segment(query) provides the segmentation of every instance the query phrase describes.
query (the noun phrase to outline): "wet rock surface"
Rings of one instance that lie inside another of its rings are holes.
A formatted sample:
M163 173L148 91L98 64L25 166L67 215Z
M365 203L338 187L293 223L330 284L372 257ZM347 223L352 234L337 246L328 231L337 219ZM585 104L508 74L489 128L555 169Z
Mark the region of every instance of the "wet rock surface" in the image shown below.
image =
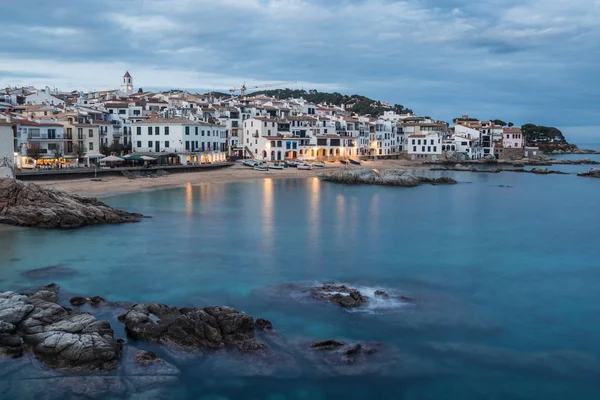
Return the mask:
M312 288L311 292L314 299L330 301L340 306L349 308L358 307L365 304L368 301L368 297L362 295L361 292L356 289L351 288L345 285L325 284L325 285Z
M92 314L76 312L66 309L58 304L57 288L55 285L27 296L12 292L0 292L0 351L12 356L20 356L26 351L30 352L39 360L50 367L78 371L115 369L122 354L122 343L115 338L110 323L96 319Z
M178 346L188 350L203 349L216 349L226 347L232 347L247 352L261 351L264 347L263 343L255 339L254 321L252 317L229 307L209 307L201 308L169 307L162 304L154 303L147 305L138 304L134 306L124 315L118 319L124 323L127 335L134 339Z
M88 198L70 194L53 189L45 188L32 183L25 183L9 179L0 179L0 224L30 227L71 229L88 225L124 223L129 222L140 222L142 214L132 213L110 207L104 203L94 198Z
M45 279L58 277L65 276L70 276L78 274L76 270L62 265L57 265L55 266L50 266L29 270L22 273L22 276L29 279Z
M271 322L267 320L260 318L258 318L255 322L255 327L257 330L270 331L273 329L273 326Z
M585 177L600 178L600 169L596 168L597 169L591 169L591 170L579 173L578 172L578 176Z

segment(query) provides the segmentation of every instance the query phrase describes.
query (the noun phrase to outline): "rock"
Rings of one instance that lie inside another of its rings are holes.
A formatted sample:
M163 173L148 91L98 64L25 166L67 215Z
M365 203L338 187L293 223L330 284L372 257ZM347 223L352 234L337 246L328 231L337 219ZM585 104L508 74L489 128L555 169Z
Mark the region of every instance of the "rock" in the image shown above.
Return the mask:
M199 308L169 307L162 304L154 303L146 306L139 304L132 307L123 319L127 335L133 339L149 341L162 344L179 346L189 351L205 348L213 348L234 347L246 352L255 352L261 350L265 347L263 343L254 338L254 322L252 317L229 307L211 307Z
M319 350L328 350L340 347L345 345L345 342L331 339L328 340L316 342L311 345L312 348Z
M410 187L419 186L424 183L435 184L454 184L457 182L451 178L446 177L436 178L432 178L410 175L406 171L402 170L387 169L380 172L368 169L340 169L330 173L318 175L322 180L339 183L354 184L367 184L397 186Z
M398 298L402 301L407 302L414 302L417 301L413 298L408 297L403 295L402 295Z
M577 174L578 176L585 177L600 178L600 169L591 169L591 170L583 172Z
M41 268L31 270L23 272L22 275L27 278L32 279L50 279L56 277L73 275L77 274L77 271L71 268L65 266L59 265L54 266L49 266Z
M358 343L353 346L344 349L344 353L347 355L352 355L360 351L362 347L360 343Z
M106 300L103 298L99 296L92 296L94 297L90 297L89 300L90 305L94 306L98 306L106 303Z
M378 290L374 292L374 295L388 300L389 296L387 292L380 290Z
M322 286L313 288L311 289L312 297L316 299L328 300L343 307L349 308L358 307L364 304L368 301L368 297L364 296L357 290L343 285L327 284Z
M258 318L255 322L255 328L263 331L267 330L269 331L273 329L272 323L270 321L260 318Z
M87 300L86 298L77 296L72 298L69 301L71 305L76 306L80 306L86 304Z
M122 344L115 340L113 331L107 321L101 321L89 314L70 311L57 304L58 296L56 291L42 290L27 296L11 292L0 293L0 348L7 354L15 356L19 355L26 349L32 352L34 356L50 367L77 371L86 370L106 370L115 369L122 354ZM56 289L54 284L46 288Z
M156 353L149 351L138 350L135 355L136 361L139 365L145 366L159 364L164 362L164 360L158 357Z
M127 212L122 210L114 209L94 198L88 198L70 194L53 189L41 187L32 183L25 183L9 179L0 179L0 224L6 224L18 226L49 228L62 228L66 229L98 224L112 224L130 222L138 222L143 218L141 214Z

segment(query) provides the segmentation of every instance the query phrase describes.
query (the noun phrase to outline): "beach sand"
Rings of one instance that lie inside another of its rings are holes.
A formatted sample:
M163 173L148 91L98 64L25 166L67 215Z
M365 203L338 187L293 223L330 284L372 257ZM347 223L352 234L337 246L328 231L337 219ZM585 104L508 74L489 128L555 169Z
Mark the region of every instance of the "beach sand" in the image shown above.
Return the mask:
M240 181L270 178L276 179L287 178L297 178L314 177L321 173L339 168L345 168L340 164L326 164L326 168L315 168L311 170L298 170L294 168L287 168L282 170L257 171L239 164L225 168L198 172L180 173L158 178L148 178L130 179L123 177L105 177L100 181L93 181L89 178L73 180L37 181L29 181L45 187L51 187L71 193L87 196L101 197L124 193L164 188L184 186L189 184L193 185ZM363 162L362 167L352 166L348 168L365 168L388 169L392 168L405 169L422 169L427 167L420 163L403 160L379 160L375 161Z

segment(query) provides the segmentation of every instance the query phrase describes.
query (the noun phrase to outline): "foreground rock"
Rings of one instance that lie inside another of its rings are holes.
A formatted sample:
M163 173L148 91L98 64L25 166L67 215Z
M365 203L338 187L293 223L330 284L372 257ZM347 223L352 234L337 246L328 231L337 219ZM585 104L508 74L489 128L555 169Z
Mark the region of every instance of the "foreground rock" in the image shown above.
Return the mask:
M411 187L419 186L426 183L435 185L440 184L454 184L458 183L454 179L446 177L436 178L430 178L412 175L403 170L397 170L391 169L378 172L370 169L340 169L330 173L318 175L322 180L339 183L352 184L368 184L392 186Z
M94 198L88 198L70 194L53 189L46 188L30 183L25 183L8 179L0 179L0 224L6 224L18 226L49 228L77 228L87 225L124 223L129 222L140 222L142 214L131 213L118 209L114 209Z
M361 292L356 289L350 288L345 285L325 284L325 285L312 288L311 293L313 298L321 300L328 300L342 307L349 308L358 307L363 305L368 302L368 297L362 295Z
M578 176L585 177L600 178L600 169L591 169L591 170L579 173L578 172Z
M226 347L232 347L247 352L253 352L261 350L265 347L263 343L254 338L255 334L254 321L252 317L229 307L184 308L180 307L171 307L161 304L154 303L147 305L138 304L134 306L125 314L118 318L124 324L127 335L133 339L144 340L161 344L175 345L190 351L204 348L215 349Z
M15 357L22 355L24 351L30 351L38 359L50 367L78 371L115 369L122 354L122 342L116 339L108 321L97 320L92 314L70 311L58 305L57 285L45 287L51 290L42 290L28 296L18 294L14 292L0 292L0 352Z

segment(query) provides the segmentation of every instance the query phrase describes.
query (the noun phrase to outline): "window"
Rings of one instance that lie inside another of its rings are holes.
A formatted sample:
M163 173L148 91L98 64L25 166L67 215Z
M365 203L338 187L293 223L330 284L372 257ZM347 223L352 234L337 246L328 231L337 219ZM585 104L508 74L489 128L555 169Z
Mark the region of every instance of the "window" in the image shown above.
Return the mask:
M434 140L433 140L430 141L432 146L434 144Z
M93 149L93 142L89 142L88 150L92 151Z
M425 146L422 146L422 152L425 152Z
M133 115L138 116L140 115L140 110L133 110Z
M126 110L124 109L119 109L118 113L121 115L122 115L126 114Z
M68 143L67 141L67 152L69 152L69 153L73 152L73 142L69 141Z
M160 127L156 126L158 127L155 127L155 135L159 135L160 133Z
M169 145L169 141L165 141L165 148L169 148L170 146Z
M140 148L142 147L142 142L141 141L137 141L137 146L135 147Z
M417 144L420 145L421 145L421 140L419 139Z
M185 128L185 135L189 135L190 133L190 128L191 127L187 126ZM164 133L167 134L167 131Z
M165 135L169 135L169 127L167 127L169 126L165 127ZM189 127L186 127L188 130L189 132Z
M469 144L466 142L461 142L462 147L463 146L467 146Z
M197 136L199 132L199 129L196 125L195 130L195 135Z
M88 131L88 137L91 138L93 137L93 131L94 130L90 129Z
M82 128L78 128L78 139L83 139L83 130Z
M141 135L141 127L137 127L136 129L136 133L137 135Z
M412 143L414 146L415 142L415 139L412 139Z
M113 109L109 109L109 113L112 114L114 114L114 110Z
M202 146L201 151L205 151L205 142L202 142Z
M202 129L201 136L205 136L205 131L203 130Z
M433 149L434 152L437 152L437 146L434 146Z
M148 135L152 135L153 134L152 127L148 127Z
M431 146L428 146L427 149L428 152L431 152Z
M150 149L153 145L153 141L148 141L148 146Z
M68 137L66 138L72 138L72 128L67 128L67 135Z
M185 150L188 150L189 152L190 148L190 143L191 142L187 141L185 143Z

